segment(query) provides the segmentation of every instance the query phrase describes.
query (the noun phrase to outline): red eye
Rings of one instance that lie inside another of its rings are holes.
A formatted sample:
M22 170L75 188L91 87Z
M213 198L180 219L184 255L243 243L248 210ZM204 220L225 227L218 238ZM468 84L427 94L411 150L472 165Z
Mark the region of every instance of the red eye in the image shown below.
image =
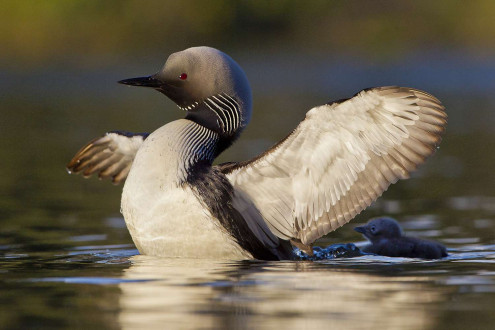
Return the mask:
M187 78L187 74L185 73L183 73L178 77L182 80L186 80Z

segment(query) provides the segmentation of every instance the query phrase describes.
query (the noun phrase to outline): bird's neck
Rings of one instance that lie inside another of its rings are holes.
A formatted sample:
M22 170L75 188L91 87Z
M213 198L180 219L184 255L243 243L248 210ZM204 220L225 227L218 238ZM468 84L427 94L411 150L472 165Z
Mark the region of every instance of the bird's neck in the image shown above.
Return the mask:
M188 181L188 177L193 173L198 171L198 168L210 168L217 152L218 144L220 139L217 133L205 127L187 119L181 119L169 123L152 133L145 141L145 143L139 151L133 165L133 171L140 171L140 177L146 177L148 182L155 182L158 186L171 184L177 186Z
M184 182L188 181L188 178L200 168L210 168L218 153L218 148L221 138L216 132L204 126L192 121L186 120L186 124L183 129L178 132L176 142L173 147L177 152L178 158L178 172L180 180Z
M247 105L235 97L230 96L225 93L220 93L203 99L199 104L187 113L186 119L190 120L216 133L218 137L218 141L215 156L217 156L231 145L238 137L250 118L243 118L242 114L248 112L243 109Z

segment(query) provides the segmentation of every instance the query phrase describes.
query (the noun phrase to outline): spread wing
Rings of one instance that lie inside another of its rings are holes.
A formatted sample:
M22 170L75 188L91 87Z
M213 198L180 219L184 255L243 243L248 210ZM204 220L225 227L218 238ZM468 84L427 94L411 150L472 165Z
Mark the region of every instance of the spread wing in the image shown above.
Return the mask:
M100 179L111 177L113 183L117 184L125 180L128 174L135 156L143 142L149 134L145 133L134 134L129 132L113 131L91 141L76 153L72 160L67 164L67 170L71 173L82 173L84 177L88 177L97 172Z
M344 225L378 198L390 185L400 179L404 179L432 154L441 140L440 136L446 127L447 116L439 100L423 91L400 87L381 87L361 91L350 99L313 108L307 113L306 117L290 135L265 153L247 163L225 164L220 166L235 188L250 197L274 234L281 238L309 245L322 236Z

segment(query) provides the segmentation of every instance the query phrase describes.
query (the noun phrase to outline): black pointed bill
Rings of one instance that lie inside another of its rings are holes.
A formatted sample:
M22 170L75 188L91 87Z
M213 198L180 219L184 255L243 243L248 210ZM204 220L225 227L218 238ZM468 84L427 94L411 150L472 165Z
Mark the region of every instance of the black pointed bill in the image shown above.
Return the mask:
M154 88L158 88L163 85L163 82L153 76L148 76L146 77L141 77L126 79L119 81L118 82L118 83L131 86L149 87Z
M362 234L365 234L366 230L366 227L364 226L357 226L359 227L355 227L354 229L357 233L358 232Z

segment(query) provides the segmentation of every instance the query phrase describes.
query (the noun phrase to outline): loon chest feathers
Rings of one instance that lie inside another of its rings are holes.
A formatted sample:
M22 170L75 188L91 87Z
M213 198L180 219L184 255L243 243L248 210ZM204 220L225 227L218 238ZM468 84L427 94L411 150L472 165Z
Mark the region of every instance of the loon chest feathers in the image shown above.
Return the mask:
M204 196L194 177L205 171L212 171L211 162L214 158L218 135L214 132L196 123L186 119L182 119L170 123L158 129L146 139L137 154L124 186L121 205L127 226L138 249L143 254L176 257L241 259L252 258L251 254L242 248L238 244L212 213ZM217 198L222 199L221 193Z

